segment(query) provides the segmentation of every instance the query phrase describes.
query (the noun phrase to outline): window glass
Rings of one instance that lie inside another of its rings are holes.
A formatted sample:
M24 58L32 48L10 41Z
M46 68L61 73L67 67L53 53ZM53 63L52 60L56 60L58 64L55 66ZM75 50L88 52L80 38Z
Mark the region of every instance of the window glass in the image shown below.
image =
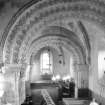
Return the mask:
M41 68L41 74L52 74L52 55L51 51L43 51L41 54L41 60L40 58L41 62L40 60Z

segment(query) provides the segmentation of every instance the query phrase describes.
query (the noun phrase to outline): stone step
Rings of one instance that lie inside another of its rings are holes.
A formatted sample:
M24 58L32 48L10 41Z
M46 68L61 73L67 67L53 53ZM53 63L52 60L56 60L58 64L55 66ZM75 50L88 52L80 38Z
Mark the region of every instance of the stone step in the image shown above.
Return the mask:
M84 100L82 99L78 100L80 99L68 98L63 98L63 101L64 105L89 105L90 101L88 100Z

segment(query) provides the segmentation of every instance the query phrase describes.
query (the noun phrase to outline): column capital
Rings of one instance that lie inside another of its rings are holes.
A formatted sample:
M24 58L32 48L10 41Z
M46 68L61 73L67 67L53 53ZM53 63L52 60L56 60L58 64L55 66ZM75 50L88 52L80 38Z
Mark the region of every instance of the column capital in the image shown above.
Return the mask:
M4 73L13 73L20 72L20 70L21 66L18 64L5 64L7 65L3 65L5 66L1 68L6 72Z
M22 69L22 71L25 70L26 66L27 68L27 64L7 64L3 66L2 69L5 70L5 73L9 73L20 72Z

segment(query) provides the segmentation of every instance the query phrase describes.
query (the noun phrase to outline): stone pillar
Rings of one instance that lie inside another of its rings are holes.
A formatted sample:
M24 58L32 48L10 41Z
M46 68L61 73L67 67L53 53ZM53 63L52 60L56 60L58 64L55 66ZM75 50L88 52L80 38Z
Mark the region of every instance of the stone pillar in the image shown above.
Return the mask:
M25 81L24 80L20 78L19 83L19 105L21 105L24 101L26 96L25 89L26 88L25 85Z
M23 89L21 90L25 89L24 85L25 87L24 83L20 77L20 74L21 70L20 65L10 64L11 65L6 65L4 68L5 72L4 77L5 75L5 85L3 99L2 100L4 101L1 101L5 104L9 103L13 105L20 105L20 104L24 99L25 91L21 91L20 93L20 89Z
M89 88L89 66L85 64L81 64L83 65L80 65L81 78L81 88Z
M75 86L75 97L77 100L78 96L78 88L79 87Z
M26 85L25 83L26 87L26 94L27 96L31 96L31 87L30 86L31 80L30 76L32 68L32 67L33 66L28 64L28 66L26 74L27 78L26 79Z
M0 45L0 63L4 62L3 61L3 49Z
M78 98L78 89L81 88L88 88L88 83L89 79L88 81L89 74L88 76L89 69L88 71L88 65L84 64L76 64L74 65L75 71L75 85L76 83L75 90L75 98Z
M19 72L18 68L9 65L5 67L5 71L6 71L4 75L5 81L5 87L4 92L3 99L4 103L3 101L4 104L11 103L13 105L19 105L19 100L18 87L19 73Z
M75 82L75 98L78 98L78 72L77 67L78 66L74 65L74 70Z
M25 94L26 91L25 88L26 90L25 83L25 78L26 80L25 74L27 65L25 64L20 64L20 75L18 87L20 88L18 88L19 96L19 105L21 105L24 101L26 96L26 92Z
M88 87L88 83L89 79L88 81L89 74L89 70L88 65L84 64L79 64L75 65L77 69L75 70L76 78L75 76L76 80L78 89L79 88L87 88Z
M75 69L75 98L78 98L78 73Z

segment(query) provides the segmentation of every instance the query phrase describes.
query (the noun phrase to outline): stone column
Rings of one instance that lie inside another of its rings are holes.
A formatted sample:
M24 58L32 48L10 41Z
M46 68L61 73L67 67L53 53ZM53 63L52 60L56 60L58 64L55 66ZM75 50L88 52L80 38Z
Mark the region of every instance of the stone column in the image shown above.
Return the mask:
M85 88L89 85L88 84L89 70L88 65L84 64L77 64L76 67L77 68L75 72L76 76L77 86L79 88Z
M26 92L25 88L26 90L25 84L26 76L25 78L26 74L25 76L27 66L24 62L24 64L20 64L20 72L19 85L18 84L19 88L19 105L21 105L24 101L26 96Z
M75 98L78 98L78 89L81 88L87 88L88 86L88 80L89 82L88 78L88 74L89 70L88 69L88 65L84 64L75 64L74 69L75 67L75 85L76 83L75 90Z
M24 79L20 78L19 83L19 88L18 86L19 90L19 105L20 105L24 102L26 95L25 90L26 92L25 87L26 89L25 84L25 83Z
M79 69L80 67L81 77L81 88L89 88L89 66L85 64L84 64L80 65Z
M26 79L26 85L25 83L26 87L26 94L27 96L31 96L31 87L30 86L31 80L30 76L32 68L32 67L33 66L28 64L28 68L26 69L28 69L26 73L27 78Z
M21 81L20 76L20 69L21 71L20 65L10 64L11 65L6 65L4 68L5 72L4 77L5 75L5 87L4 91L5 91L3 96L3 100L4 104L9 103L13 105L20 105L21 101L20 100L20 87L22 88L26 88L23 86L24 84L25 83ZM23 90L21 94L23 94L21 97L22 101L23 99L23 95L25 94L25 90L24 92ZM21 86L20 86L20 82L22 85Z
M74 70L75 82L75 98L78 98L78 72L77 67L78 66L74 65Z

